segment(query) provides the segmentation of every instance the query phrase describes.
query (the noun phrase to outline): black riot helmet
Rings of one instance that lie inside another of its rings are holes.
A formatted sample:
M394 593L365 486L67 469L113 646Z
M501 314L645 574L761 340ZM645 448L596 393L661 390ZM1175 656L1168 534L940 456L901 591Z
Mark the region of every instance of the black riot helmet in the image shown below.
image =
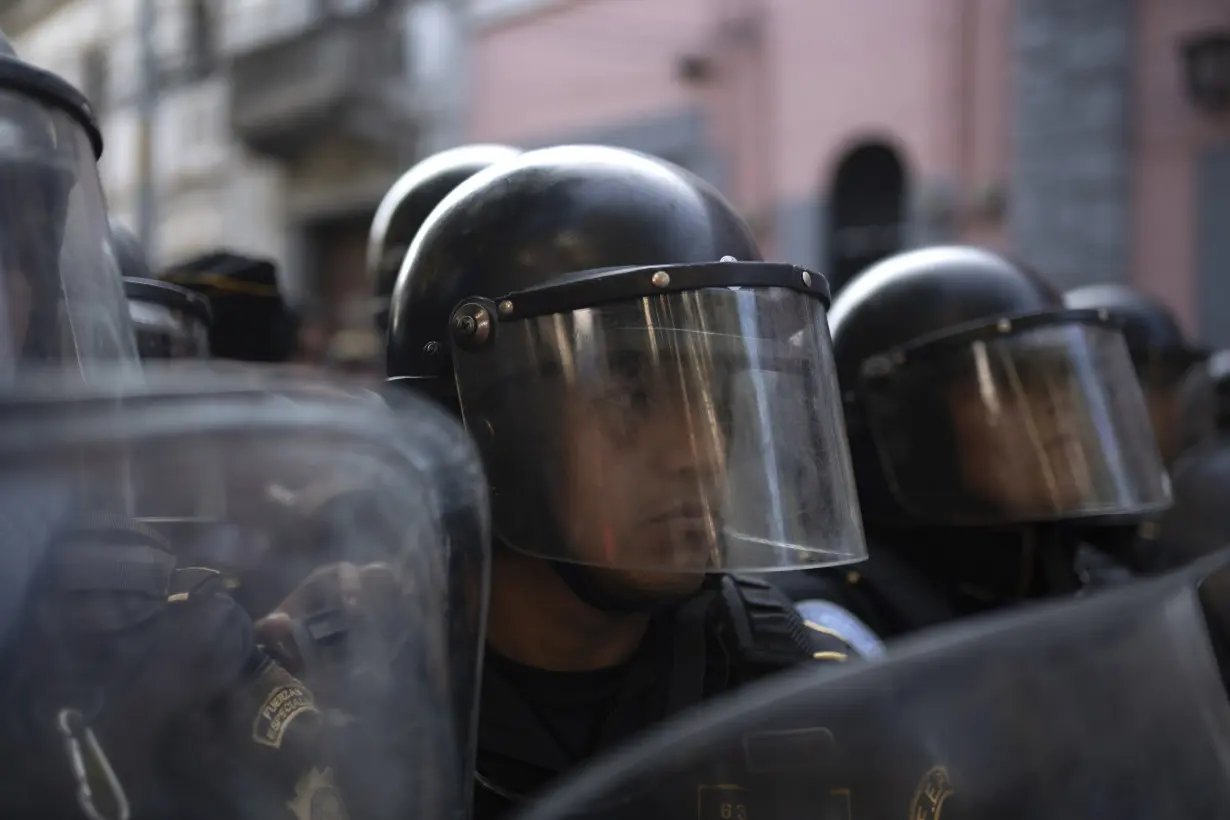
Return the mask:
M1080 287L1067 292L1064 298L1068 307L1076 309L1106 309L1122 323L1124 336L1149 403L1152 423L1165 461L1170 464L1191 440L1200 436L1187 430L1187 425L1192 421L1184 411L1192 395L1202 392L1203 370L1197 367L1208 357L1208 351L1192 343L1184 333L1173 313L1159 300L1134 288L1117 284L1107 283Z
M203 295L169 283L147 278L125 277L123 283L137 340L139 356L143 359L204 359L210 356L209 332L211 317L209 302Z
M551 562L568 581L585 565L623 571L614 595L677 595L703 572L745 568L776 569L857 561L865 555L840 417L826 321L827 285L820 276L789 265L764 263L747 227L714 189L675 165L627 150L595 146L564 146L529 152L477 175L458 187L433 213L409 251L393 294L387 363L389 376L415 384L458 409L483 454L493 492L493 527L501 543ZM647 576L671 587L649 592Z
M378 206L370 229L366 259L367 274L372 285L376 306L374 320L378 331L385 334L388 323L388 303L407 249L431 212L454 188L475 174L498 163L515 157L520 153L519 149L497 144L474 144L461 146L439 152L419 162L403 174L391 187Z
M147 254L139 239L133 231L115 218L110 218L110 228L115 258L121 277L146 280L154 278Z
M0 34L0 303L0 380L7 380L24 367L68 364L85 369L102 360L136 361L135 343L116 264L97 164L103 142L93 115L83 96L63 79L19 59L6 39Z
M1057 521L1131 519L1159 510L1168 503L1168 485L1150 432L1148 415L1122 334L1107 311L1066 309L1060 292L1037 273L995 254L970 247L939 247L898 254L866 270L834 300L830 321L862 504L869 530L882 525L1009 526Z

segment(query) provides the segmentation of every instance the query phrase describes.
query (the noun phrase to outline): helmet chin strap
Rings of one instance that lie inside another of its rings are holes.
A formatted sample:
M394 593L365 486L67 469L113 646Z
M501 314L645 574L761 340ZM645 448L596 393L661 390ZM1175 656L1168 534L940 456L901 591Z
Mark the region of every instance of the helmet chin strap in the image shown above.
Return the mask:
M577 598L589 606L603 612L614 614L630 614L652 612L662 607L664 603L661 599L632 593L622 594L614 592L606 585L599 583L590 567L563 561L552 560L547 562Z

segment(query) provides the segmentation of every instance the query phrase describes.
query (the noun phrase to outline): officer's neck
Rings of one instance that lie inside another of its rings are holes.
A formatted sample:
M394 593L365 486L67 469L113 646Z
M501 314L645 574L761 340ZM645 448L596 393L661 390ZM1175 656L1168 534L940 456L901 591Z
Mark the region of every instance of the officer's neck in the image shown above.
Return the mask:
M554 570L544 561L501 549L494 558L487 635L488 647L506 658L531 667L552 671L586 671L617 666L632 658L642 641L650 619L649 614L604 612L581 601Z

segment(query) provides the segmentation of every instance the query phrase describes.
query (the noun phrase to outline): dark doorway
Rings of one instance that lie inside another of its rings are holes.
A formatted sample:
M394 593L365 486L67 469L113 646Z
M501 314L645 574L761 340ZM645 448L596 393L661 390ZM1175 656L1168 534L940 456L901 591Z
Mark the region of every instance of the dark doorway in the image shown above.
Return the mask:
M303 345L314 349L305 351L307 359L315 360L321 357L335 334L347 330L365 328L371 323L371 285L367 282L365 266L366 245L372 214L365 212L315 221L303 226L306 240L308 285L302 309L304 314L305 334L310 337Z
M828 257L826 271L834 293L863 269L903 248L906 213L906 175L904 166L894 148L879 142L863 142L852 147L842 158L836 169L832 185L828 220L826 224Z

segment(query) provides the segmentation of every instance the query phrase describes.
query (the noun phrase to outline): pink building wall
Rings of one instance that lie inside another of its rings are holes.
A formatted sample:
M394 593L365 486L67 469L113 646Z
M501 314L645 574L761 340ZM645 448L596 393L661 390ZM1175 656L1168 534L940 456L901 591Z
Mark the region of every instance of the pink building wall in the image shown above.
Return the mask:
M480 34L475 43L471 72L472 109L469 121L470 139L517 143L593 130L595 126L624 122L666 109L679 109L695 99L692 90L674 77L675 59L704 45L709 0L588 0L584 2L563 1L538 12L503 23Z
M943 0L905 4L895 0L839 0L835 2L763 1L768 20L758 49L719 42L719 23L731 5L717 0L564 0L544 10L489 29L478 37L474 50L470 139L518 143L583 132L699 105L710 114L711 138L733 170L728 193L747 213L770 207L774 201L826 194L839 156L857 140L880 136L898 147L912 180L942 179L958 186L963 199L976 199L1005 180L1008 151L1008 24L1011 0ZM718 59L716 81L700 86L686 84L675 73L680 56L707 51ZM960 225L971 240L1000 244L1000 225L973 217Z
M1137 44L1133 146L1134 165L1132 275L1134 283L1163 299L1177 312L1190 330L1195 328L1198 293L1195 278L1195 186L1198 172L1195 162L1200 151L1214 143L1230 141L1230 113L1214 115L1198 110L1186 96L1177 44L1182 35L1217 25L1230 25L1230 5L1208 0L1137 0Z
M780 202L827 197L836 163L852 144L866 138L882 138L898 148L915 193L937 183L951 191L952 236L994 247L1007 246L1003 215L985 206L1011 196L1013 0L607 0L559 0L547 9L487 30L474 43L470 138L518 143L588 132L690 107L706 111L711 140L730 170L726 192L751 220L765 219ZM1195 321L1194 157L1206 146L1230 139L1230 114L1213 116L1195 109L1184 92L1176 43L1182 34L1215 24L1230 25L1230 5L1210 0L1137 0L1133 89L1131 279L1168 302L1190 327ZM767 15L758 42L721 41L719 24L724 16L758 9ZM680 56L705 52L717 57L715 80L702 85L684 83L675 72ZM764 234L773 252L772 227Z

